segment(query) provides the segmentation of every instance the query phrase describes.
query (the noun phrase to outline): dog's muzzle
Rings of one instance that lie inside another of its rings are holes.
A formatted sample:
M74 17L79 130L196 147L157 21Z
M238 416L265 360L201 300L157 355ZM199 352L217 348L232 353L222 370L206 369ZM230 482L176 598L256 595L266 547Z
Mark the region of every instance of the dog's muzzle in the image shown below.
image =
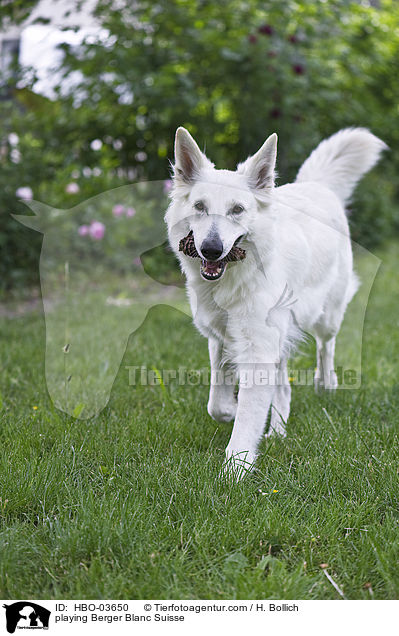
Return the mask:
M214 281L220 279L224 273L228 263L244 260L246 256L246 251L238 246L239 241L243 238L243 235L239 236L228 254L221 260L209 261L202 258L198 253L195 246L192 229L187 236L180 240L178 249L191 258L201 258L200 273L202 277L206 280Z

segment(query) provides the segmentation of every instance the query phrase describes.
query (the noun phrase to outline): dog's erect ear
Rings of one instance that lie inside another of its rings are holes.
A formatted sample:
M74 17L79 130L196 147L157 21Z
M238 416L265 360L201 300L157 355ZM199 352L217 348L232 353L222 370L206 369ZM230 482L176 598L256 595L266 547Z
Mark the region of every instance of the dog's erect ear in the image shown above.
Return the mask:
M176 180L186 183L192 183L198 177L201 167L209 163L206 157L200 150L196 142L185 128L179 127L176 132L175 143L175 158L174 175Z
M277 153L277 136L274 132L264 143L257 153L250 157L243 163L238 166L237 171L247 177L250 187L255 190L270 190L274 184L274 175Z

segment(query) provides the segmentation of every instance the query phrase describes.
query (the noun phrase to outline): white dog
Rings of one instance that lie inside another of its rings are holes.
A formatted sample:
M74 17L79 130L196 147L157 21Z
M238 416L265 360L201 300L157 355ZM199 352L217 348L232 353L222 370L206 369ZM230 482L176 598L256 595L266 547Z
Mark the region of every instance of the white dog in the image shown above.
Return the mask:
M292 348L304 332L312 334L317 342L317 367L315 383L327 389L336 389L337 379L334 369L335 340L347 306L358 286L353 269L351 244L344 206L360 178L376 163L385 144L364 128L342 130L320 144L302 166L294 183L275 188L274 181L277 147L277 134L270 135L257 153L238 166L236 171L216 170L184 127L176 132L174 178L171 202L165 217L171 247L178 257L187 281L187 288L195 325L208 340L212 375L208 412L216 420L225 422L234 419L234 426L226 452L228 464L240 476L253 465L259 442L271 409L269 433L285 434L285 424L289 416L291 391L287 371L287 359ZM237 398L235 388L237 381L239 389Z

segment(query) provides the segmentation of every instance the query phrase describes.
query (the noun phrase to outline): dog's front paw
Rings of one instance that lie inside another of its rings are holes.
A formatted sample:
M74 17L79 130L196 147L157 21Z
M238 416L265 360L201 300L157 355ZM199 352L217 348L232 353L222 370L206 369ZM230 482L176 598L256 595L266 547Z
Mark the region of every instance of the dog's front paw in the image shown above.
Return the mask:
M235 419L237 408L237 403L215 404L208 402L207 410L209 414L215 421L227 423Z
M265 435L266 439L271 437L277 435L283 438L287 436L285 426L283 420L279 416L273 417L273 413L272 415L269 429Z
M253 470L256 457L256 455L246 450L244 451L239 451L231 449L227 446L226 453L226 460L223 466L222 471L225 477L234 482L239 482L249 473Z

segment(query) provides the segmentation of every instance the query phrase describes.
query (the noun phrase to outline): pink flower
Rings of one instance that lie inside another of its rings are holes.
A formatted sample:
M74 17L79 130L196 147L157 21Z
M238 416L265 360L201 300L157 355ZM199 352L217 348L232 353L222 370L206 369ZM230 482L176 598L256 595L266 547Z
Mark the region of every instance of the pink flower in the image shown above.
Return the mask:
M305 67L301 64L294 64L292 67L293 70L295 74L300 75L304 74L305 72Z
M278 107L274 108L270 111L270 116L275 119L279 118L281 115L281 111Z
M168 179L164 181L163 189L164 193L167 193L171 191L173 187L173 181L170 179Z
M16 191L16 196L21 199L26 200L31 200L33 197L33 192L31 188L27 186L23 187L19 187Z
M89 234L90 229L88 225L80 225L78 229L78 234L81 236L85 236Z
M77 194L80 190L80 189L79 185L75 182L72 182L66 185L65 191L69 194Z
M272 34L273 36L274 30L272 26L268 24L263 24L265 25L261 25L258 29L259 30L257 31L263 35L271 36Z
M105 225L102 223L97 221L93 221L90 226L89 231L90 236L94 239L96 240L100 240L104 237L105 231Z
M141 261L140 257L137 257L133 259L133 264L137 266L140 266L141 265Z
M115 204L112 210L113 215L117 217L121 216L125 211L125 207L124 206L120 204Z
M126 207L126 217L132 217L136 214L136 210L132 207L128 207L127 209Z

